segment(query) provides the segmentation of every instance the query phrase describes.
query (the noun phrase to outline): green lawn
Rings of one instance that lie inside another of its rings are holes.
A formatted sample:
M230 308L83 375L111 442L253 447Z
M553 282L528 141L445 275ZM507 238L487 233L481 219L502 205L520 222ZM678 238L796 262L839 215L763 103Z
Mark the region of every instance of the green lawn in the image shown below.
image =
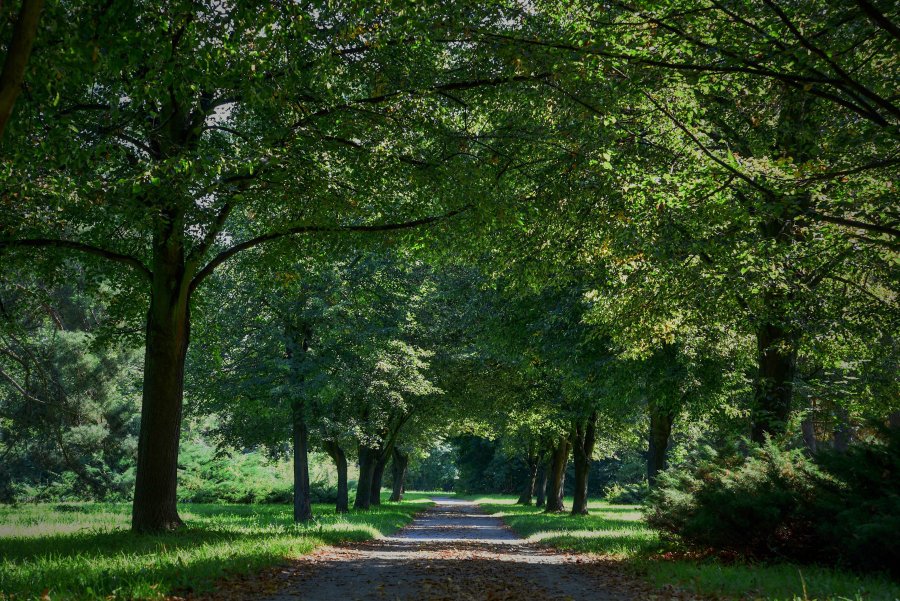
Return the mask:
M337 516L331 505L315 505L316 521L302 527L292 523L292 507L284 505L182 505L180 512L188 527L174 533L156 536L134 535L128 531L130 504L53 504L0 506L0 600L38 599L45 595L52 599L105 599L156 598L177 592L209 590L218 579L233 575L251 573L304 554L321 545L354 540L364 540L394 532L411 521L413 514L429 504L421 495L411 495L403 503L382 505L369 511Z
M726 564L713 560L699 561L669 558L665 544L643 522L639 506L612 505L602 502L591 502L589 516L571 516L567 514L545 514L537 508L517 506L513 496L489 495L469 498L477 501L487 510L501 518L516 532L530 540L561 549L602 554L620 560L658 585L673 584L682 588L716 597L725 596L738 599L764 599L769 601L820 600L842 601L849 600L894 601L900 599L900 584L875 576L862 576L832 569L784 564ZM570 498L566 507L572 507Z

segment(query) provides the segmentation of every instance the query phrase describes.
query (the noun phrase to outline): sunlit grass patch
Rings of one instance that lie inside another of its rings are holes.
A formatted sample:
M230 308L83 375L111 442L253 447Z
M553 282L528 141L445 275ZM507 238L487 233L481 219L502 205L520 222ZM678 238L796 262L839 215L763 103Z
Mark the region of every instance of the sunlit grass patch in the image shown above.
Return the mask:
M315 520L300 526L292 522L292 507L285 505L182 505L180 512L187 526L177 532L155 536L132 534L128 529L130 510L129 505L83 504L62 509L52 504L0 508L0 599L38 599L46 592L51 599L141 599L162 597L178 592L209 590L220 578L253 572L305 554L324 544L365 540L395 532L412 520L412 516L429 502L420 497L398 504L388 503L368 511L337 515L330 505L314 505Z

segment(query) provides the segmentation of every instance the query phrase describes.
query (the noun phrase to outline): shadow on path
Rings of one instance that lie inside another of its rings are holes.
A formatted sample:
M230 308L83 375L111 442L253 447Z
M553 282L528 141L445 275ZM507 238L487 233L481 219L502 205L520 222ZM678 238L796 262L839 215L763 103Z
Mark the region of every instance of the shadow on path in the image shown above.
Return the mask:
M410 525L394 536L347 546L325 548L278 570L255 583L218 591L214 598L256 598L270 601L461 600L509 601L523 599L538 601L547 599L605 601L619 601L647 598L648 589L623 576L613 564L579 555L560 553L527 542L506 528L500 519L487 515L473 502L439 497L434 499L436 505L423 513Z

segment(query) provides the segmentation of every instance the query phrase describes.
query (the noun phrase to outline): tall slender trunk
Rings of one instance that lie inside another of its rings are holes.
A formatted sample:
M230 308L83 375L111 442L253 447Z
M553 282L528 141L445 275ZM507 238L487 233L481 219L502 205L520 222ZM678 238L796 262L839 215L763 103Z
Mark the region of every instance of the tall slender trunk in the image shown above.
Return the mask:
M568 459L570 444L567 436L563 435L560 438L556 446L553 450L551 461L551 472L550 476L545 511L548 513L565 511L563 498L564 494L564 482Z
M177 470L183 400L184 366L190 336L189 277L185 272L184 251L179 234L181 222L176 216L154 233L153 275L146 329L144 376L135 488L132 510L132 530L150 533L170 530L182 525L177 509Z
M675 417L675 412L670 409L660 406L655 402L651 400L649 404L650 424L648 440L647 473L648 483L651 488L655 487L658 474L666 468L671 432Z
M535 490L539 460L539 455L530 452L525 458L525 463L528 471L522 493L518 499L516 504L525 505L531 505Z
M392 453L392 493L389 500L392 502L400 502L403 496L407 471L408 467L409 457L409 453L404 453L395 447Z
M764 442L767 436L775 436L785 433L791 413L792 407L793 384L796 368L796 336L780 325L773 323L766 323L758 327L756 332L758 371L755 392L751 440L758 443ZM780 301L772 300L772 305L777 305ZM767 298L773 297L767 294Z
M376 456L371 485L370 494L370 505L381 506L381 490L383 486L383 477L389 454L383 450L379 450Z
M585 515L589 512L587 507L588 499L588 484L591 462L596 441L596 429L597 413L593 412L588 418L586 422L577 424L575 430L575 438L573 446L573 455L575 470L575 484L572 515Z
M337 470L337 494L335 510L337 514L347 513L349 509L348 484L348 467L346 454L337 442L327 440L324 444L324 448L334 462Z
M298 400L292 403L293 474L294 478L294 522L308 522L313 517L311 506L308 454L309 435L304 413L303 402Z
M544 507L546 503L546 494L548 483L548 475L550 471L546 461L540 461L538 468L536 499L536 508Z
M354 505L356 509L370 509L371 492L376 460L376 450L360 444L358 449L359 457L359 476Z

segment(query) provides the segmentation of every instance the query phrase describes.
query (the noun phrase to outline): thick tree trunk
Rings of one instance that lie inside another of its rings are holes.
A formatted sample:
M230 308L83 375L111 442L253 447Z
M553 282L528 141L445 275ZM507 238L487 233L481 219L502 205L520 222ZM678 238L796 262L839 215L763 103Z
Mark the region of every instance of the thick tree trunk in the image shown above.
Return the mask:
M576 424L573 456L575 469L575 486L572 510L572 515L588 515L588 484L590 468L596 441L596 429L597 413L592 413L585 423Z
M144 376L135 488L132 512L132 528L135 532L148 533L167 531L182 525L177 509L176 485L182 408L185 358L189 342L189 281L185 274L183 246L173 240L180 224L177 220L164 231L158 231L154 237L153 278L146 330Z
M758 364L758 373L756 385L751 440L758 443L764 442L767 436L777 436L785 432L790 418L792 406L793 383L796 367L796 337L779 325L769 323L761 325L757 330Z
M392 502L399 502L402 500L405 486L405 478L407 473L409 458L409 454L403 452L395 447L392 454L392 493L389 500Z
M44 0L22 0L21 6L7 50L0 78L0 139L2 137L23 84L25 72L31 53L44 3Z
M340 446L335 441L325 441L324 448L334 462L337 470L337 486L336 513L340 514L349 512L348 481L348 467L346 454Z
M549 513L556 512L561 512L565 510L563 498L564 496L564 481L570 447L570 443L567 436L561 436L556 446L553 450L551 461L551 471L548 487L545 512Z
M381 490L383 486L383 477L387 462L388 453L381 450L377 452L373 472L370 497L370 505L381 506Z
M375 468L377 451L373 449L359 444L359 466L360 470L354 506L357 509L369 509Z
M675 411L658 406L655 402L651 401L649 406L650 422L648 441L647 472L648 483L651 488L655 487L658 474L666 468L671 432L675 417Z
M292 405L293 454L294 496L294 521L299 523L308 521L313 518L311 506L310 487L308 463L308 453L309 435L304 413L303 401L295 401Z
M546 461L540 461L538 469L536 499L536 508L544 507L546 503L546 494L548 483L548 475L551 470L549 468Z
M523 490L516 504L525 505L531 505L535 490L537 475L539 460L539 456L535 454L530 454L525 457L525 462L528 472Z

